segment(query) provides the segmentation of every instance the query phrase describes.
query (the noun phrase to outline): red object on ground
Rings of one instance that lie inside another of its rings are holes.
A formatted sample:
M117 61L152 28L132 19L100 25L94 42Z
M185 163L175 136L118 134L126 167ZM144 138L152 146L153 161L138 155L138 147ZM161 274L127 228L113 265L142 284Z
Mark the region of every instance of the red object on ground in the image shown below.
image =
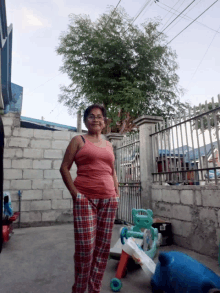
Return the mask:
M2 235L3 243L6 242L8 242L10 238L11 234L13 230L13 228L12 223L17 220L18 217L20 213L19 212L15 212L12 217L11 217L8 219L9 223L8 225L3 225L2 228Z

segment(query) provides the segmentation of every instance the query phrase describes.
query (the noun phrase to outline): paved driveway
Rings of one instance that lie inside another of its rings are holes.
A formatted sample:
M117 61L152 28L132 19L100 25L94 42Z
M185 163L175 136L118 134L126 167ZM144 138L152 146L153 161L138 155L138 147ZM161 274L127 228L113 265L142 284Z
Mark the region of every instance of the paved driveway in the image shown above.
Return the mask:
M70 293L74 278L74 265L73 261L74 243L73 224L45 227L14 229L15 233L7 244L3 248L0 258L0 291L6 293ZM137 269L131 267L126 278L122 279L123 285L121 292L132 293L150 293L151 291L149 284L147 284L145 275L141 268ZM210 258L176 246L159 248L162 250L177 250L185 252L199 260L205 264L217 273L220 273L217 261ZM115 276L118 261L114 260L109 260L104 277L101 293L108 293L112 292L109 285L111 278ZM120 225L115 225L112 240L112 246L118 240Z

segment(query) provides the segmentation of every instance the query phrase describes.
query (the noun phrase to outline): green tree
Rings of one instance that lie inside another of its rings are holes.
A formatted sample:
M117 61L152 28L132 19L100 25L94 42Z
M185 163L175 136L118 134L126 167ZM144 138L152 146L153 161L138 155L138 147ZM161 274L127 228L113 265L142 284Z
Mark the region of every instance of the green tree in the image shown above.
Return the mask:
M141 28L133 24L122 7L113 13L111 8L109 12L102 15L93 23L88 16L71 14L68 31L61 34L59 46L56 49L57 54L62 55L63 59L63 65L60 69L62 72L67 74L71 81L70 85L61 87L62 94L59 97L59 102L64 102L64 105L68 107L69 114L75 113L79 110L83 110L92 103L104 104L110 124L118 132L122 133L131 129L134 125L132 121L141 115L157 115L166 118L185 106L180 101L179 97L184 91L178 86L179 78L176 72L178 66L176 62L177 55L169 47L165 45L166 37L164 34L159 34L157 28L160 23L156 20L143 23Z

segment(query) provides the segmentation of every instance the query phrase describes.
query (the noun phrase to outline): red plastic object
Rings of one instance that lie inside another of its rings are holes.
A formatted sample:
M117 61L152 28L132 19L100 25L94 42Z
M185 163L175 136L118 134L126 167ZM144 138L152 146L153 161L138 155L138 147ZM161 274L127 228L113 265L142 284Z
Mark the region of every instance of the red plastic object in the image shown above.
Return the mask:
M6 242L10 241L9 240L10 230L10 225L3 225L2 228L2 233L3 243Z
M122 250L122 252L119 264L117 270L116 275L115 277L119 279L122 279L123 275L124 276L127 264L130 257L131 256Z
M20 213L19 212L15 212L13 215L13 216L8 219L10 223L7 225L3 225L2 228L2 235L3 243L6 242L8 242L12 233L13 229L13 225L12 224L18 217Z
M18 217L19 216L19 212L15 212L12 217L9 218L9 221L14 222Z

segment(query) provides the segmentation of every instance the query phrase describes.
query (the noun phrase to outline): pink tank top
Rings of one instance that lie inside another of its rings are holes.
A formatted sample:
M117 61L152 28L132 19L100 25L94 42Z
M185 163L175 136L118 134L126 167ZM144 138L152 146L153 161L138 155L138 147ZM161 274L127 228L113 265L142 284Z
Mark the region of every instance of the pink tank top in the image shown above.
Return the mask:
M87 139L85 137L85 142L83 147L76 153L75 158L75 162L77 166L77 176L75 180L74 179L74 184L78 191L84 195L89 198L97 199L108 198L116 196L115 188L113 178L112 164L113 164L115 159L114 154L110 146L107 145L106 148L102 148L95 145Z

